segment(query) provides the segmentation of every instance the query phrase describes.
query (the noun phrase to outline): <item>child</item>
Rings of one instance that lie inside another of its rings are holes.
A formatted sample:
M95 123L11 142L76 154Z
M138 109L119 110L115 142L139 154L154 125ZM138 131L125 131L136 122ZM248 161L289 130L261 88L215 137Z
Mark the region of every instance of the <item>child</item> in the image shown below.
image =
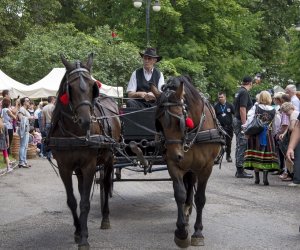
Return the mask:
M2 118L0 118L0 150L2 150L5 161L7 168L7 173L8 173L14 170L10 167L10 164L7 149L9 146L9 139L7 127L4 124Z
M42 140L42 138L41 133L37 132L35 128L31 128L30 131L30 135L32 135L32 144L36 145L38 150L39 155L40 157L44 156L42 154L43 150L42 146L43 146L41 142Z

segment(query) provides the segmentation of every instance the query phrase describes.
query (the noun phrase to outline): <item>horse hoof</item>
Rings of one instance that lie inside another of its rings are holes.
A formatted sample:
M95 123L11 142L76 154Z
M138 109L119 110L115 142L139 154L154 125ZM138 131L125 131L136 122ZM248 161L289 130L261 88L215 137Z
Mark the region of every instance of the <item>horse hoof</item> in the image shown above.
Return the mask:
M204 237L193 237L192 235L191 240L191 245L194 246L204 246Z
M190 237L187 237L187 238L183 240L184 239L180 239L175 236L174 239L175 242L178 247L182 248L186 248L190 246L191 244L191 242Z
M102 221L101 223L101 227L99 228L104 229L111 229L110 222L108 221Z
M78 245L78 250L89 250L90 248L89 244L85 245Z

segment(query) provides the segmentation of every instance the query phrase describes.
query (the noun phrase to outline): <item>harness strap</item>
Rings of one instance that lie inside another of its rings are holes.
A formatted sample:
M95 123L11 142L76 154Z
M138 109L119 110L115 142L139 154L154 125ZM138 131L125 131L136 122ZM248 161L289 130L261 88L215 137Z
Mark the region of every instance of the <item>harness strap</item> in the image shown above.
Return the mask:
M97 149L101 148L102 149L114 149L117 144L118 144L113 138L102 135L91 135L89 141L88 139L87 141L85 136L77 136L76 138L70 137L51 137L49 138L48 147L50 148L54 148L57 150L68 150L83 147L85 147Z
M87 68L83 68L79 67L81 68L77 68L70 72L68 75L69 76L75 73L80 72L86 72L90 73L89 70L85 69Z

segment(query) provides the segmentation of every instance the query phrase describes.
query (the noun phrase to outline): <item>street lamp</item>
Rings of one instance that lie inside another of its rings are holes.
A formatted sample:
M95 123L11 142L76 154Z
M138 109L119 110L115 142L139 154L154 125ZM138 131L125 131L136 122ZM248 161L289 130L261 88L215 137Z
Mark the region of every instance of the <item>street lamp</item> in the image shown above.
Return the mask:
M143 2L146 2L146 31L147 47L150 47L150 31L149 33L150 25L150 12L151 0L133 0L133 3L134 7L139 8L141 7ZM160 0L155 0L155 1L152 8L153 10L153 11L157 12L160 11L161 7L159 1Z

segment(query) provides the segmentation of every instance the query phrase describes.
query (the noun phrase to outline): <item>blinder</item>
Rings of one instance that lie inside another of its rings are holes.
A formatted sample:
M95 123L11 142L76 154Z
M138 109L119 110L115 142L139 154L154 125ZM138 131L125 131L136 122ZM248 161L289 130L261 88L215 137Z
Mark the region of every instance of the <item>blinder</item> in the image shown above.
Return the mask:
M92 88L92 104L89 100L85 100L81 102L75 107L71 106L72 100L71 98L72 94L72 87L71 89L70 83L74 81L79 78L79 87L81 91L85 92L87 89L87 84L85 80L84 81L84 77L90 78L90 76L85 76L84 73L86 73L90 74L89 70L80 66L80 62L78 60L76 63L76 68L66 75L66 78L65 91L70 101L69 105L70 109L74 112L76 117L76 111L80 106L87 105L91 108L91 111L93 109L95 100L99 95L99 89L95 81ZM71 76L75 74L75 73L79 73L79 75L74 77Z
M161 112L157 114L155 124L157 131L163 131L163 127L170 127L171 125L171 117L178 119L180 131L185 136L180 140L167 140L166 139L165 144L172 144L176 143L184 144L186 134L187 130L185 121L187 116L186 106L182 100L179 102L173 102L169 100L169 98L174 91L167 89L165 93L164 91L160 100L160 104L158 106L164 108ZM172 113L168 108L172 106L181 106L183 115L179 115ZM158 121L160 117L163 117L162 121ZM163 124L160 123L162 122Z
M95 81L93 87L92 91L93 95L93 99L97 98L98 96L99 98L99 88L96 82Z

